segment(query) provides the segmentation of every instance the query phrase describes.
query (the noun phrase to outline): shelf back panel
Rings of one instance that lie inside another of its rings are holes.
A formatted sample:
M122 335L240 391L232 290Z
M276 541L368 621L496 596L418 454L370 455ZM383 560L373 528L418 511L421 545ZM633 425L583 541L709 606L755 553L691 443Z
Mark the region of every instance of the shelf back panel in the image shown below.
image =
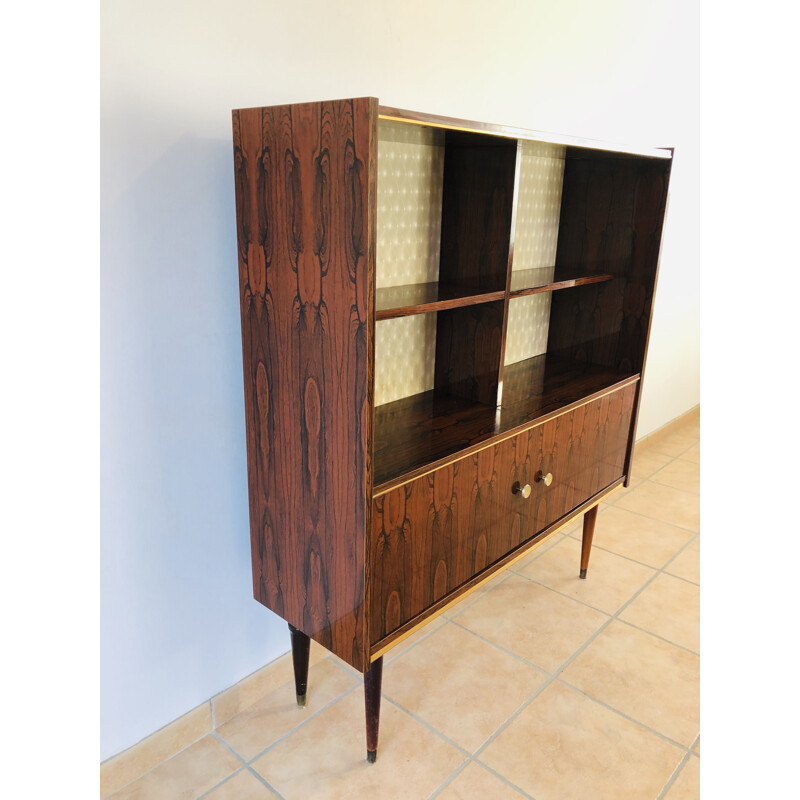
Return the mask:
M542 272L542 283L552 279L556 257L566 147L527 141L520 141L520 167L512 273L535 269ZM504 363L508 365L545 353L547 349L551 296L550 292L514 299L509 303Z
M443 173L445 156L444 131L418 126L380 120L378 124L378 166L376 264L376 288L433 282L439 279L439 253L441 230Z
M378 124L378 155L376 265L376 289L438 281L441 228L445 133L441 130L416 125L380 120ZM381 321L376 324L375 345L375 384L374 405L378 406L433 388L436 327L435 314L421 314L415 316Z
M567 152L555 276L556 281L579 274L590 275L606 273L614 277L609 281L556 293L552 301L548 349L581 362L642 372L649 331L665 210L671 161L631 157L577 150Z

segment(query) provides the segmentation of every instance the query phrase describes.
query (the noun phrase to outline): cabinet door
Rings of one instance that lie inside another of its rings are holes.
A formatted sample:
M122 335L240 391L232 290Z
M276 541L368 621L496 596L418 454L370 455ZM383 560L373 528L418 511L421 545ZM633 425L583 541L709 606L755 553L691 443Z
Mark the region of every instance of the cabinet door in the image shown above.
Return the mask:
M532 490L529 500L532 506L534 533L540 532L606 487L623 476L624 466L631 426L632 412L637 384L636 383L586 404L519 435L518 440L525 436L530 437L526 450L539 460L534 469L529 464L527 472ZM535 476L540 472L553 477L549 486L543 480L537 481Z
M370 574L371 585L370 614L373 645L450 594L456 596L460 587L523 543L531 539L623 475L635 390L635 383L436 470L388 492L373 501ZM528 498L513 490L515 483L532 487ZM549 486L535 478L538 472L553 475Z

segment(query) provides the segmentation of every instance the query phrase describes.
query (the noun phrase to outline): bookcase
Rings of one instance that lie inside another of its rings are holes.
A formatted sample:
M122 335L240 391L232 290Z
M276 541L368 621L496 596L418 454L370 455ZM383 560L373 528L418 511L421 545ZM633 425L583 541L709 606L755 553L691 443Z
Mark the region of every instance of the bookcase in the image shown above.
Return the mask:
M579 515L584 515L580 578L586 578L598 502L629 480L673 150L622 146L390 108L372 97L233 111L233 139L254 598L289 622L298 702L305 703L311 637L364 674L368 761L376 758L383 656L391 647Z

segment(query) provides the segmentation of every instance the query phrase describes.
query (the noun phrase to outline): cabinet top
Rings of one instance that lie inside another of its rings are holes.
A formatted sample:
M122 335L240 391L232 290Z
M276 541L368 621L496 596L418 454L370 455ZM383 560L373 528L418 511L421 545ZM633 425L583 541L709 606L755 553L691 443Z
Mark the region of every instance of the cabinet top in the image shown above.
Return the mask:
M398 108L380 104L378 99L370 97L377 110L378 119L400 122L444 129L486 134L487 135L554 144L578 148L670 160L673 155L673 147L648 147L603 141L555 133L532 130L513 126L444 116Z
M446 129L482 133L490 135L548 143L597 150L664 159L672 159L672 148L666 147L657 148L607 142L572 136L532 130L506 125L468 120L443 116L379 105L378 110L379 119L396 121Z

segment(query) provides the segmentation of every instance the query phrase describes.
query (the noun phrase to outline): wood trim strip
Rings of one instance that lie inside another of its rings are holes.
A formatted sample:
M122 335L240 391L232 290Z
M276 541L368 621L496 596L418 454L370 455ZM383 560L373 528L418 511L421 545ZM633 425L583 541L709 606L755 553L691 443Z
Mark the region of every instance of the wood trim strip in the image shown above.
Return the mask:
M639 375L637 374L622 380L606 389L586 396L577 401L503 433L497 436L486 439L457 452L447 457L425 465L375 487L373 491L373 499L442 467L463 459L481 450L495 445L598 399L613 393L639 381Z
M658 281L664 238L664 231L666 227L669 208L671 175L671 163L667 176L667 189L662 219L658 255L656 261L656 267L653 279L652 300L645 337L643 361L640 374L643 380L647 364L647 360ZM642 390L641 389L642 383L638 392L633 411L633 418L631 428L630 446L625 467L627 475L630 476L634 457L634 453L637 442L636 437L637 433ZM670 152L674 157L674 148L670 148ZM626 480L626 488L630 479L628 476Z
M420 314L481 304L503 299L504 294L501 290L495 292L485 293L433 301L381 309L375 312L375 319L378 321Z
M501 348L498 377L497 406L502 407L504 371L508 328L509 305L511 296L511 286L518 211L522 156L522 146L518 141L516 150L515 169L511 211L510 235L505 284L502 328L501 333Z
M458 131L478 133L507 138L512 138L598 150L663 159L672 159L672 148L646 147L606 142L578 137L526 129L507 125L474 121L419 112L379 105L378 109L379 119Z
M514 298L555 291L563 289L604 282L611 280L614 276L606 274L552 282L543 285L520 289L510 291L510 298Z
M609 495L623 486L626 477L624 475L563 517L543 530L540 534L520 545L494 564L465 583L461 587L439 601L372 646L370 653L370 661L376 660L401 641L414 633L423 626L517 561L528 555L540 545L577 517L596 505Z

